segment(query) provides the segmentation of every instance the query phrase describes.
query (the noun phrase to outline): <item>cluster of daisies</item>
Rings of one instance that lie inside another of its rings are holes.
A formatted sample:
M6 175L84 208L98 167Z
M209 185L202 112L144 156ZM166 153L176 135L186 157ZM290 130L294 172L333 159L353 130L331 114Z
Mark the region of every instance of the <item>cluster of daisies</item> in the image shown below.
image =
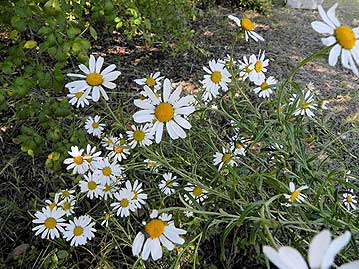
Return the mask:
M45 200L46 206L36 213L33 221L35 234L47 239L65 238L73 246L83 245L95 237L97 221L107 228L112 218L126 218L138 210L147 208L148 195L143 191L143 184L137 180L131 182L125 175L125 162L136 148L151 146L153 142L160 143L166 134L173 140L186 138L188 130L192 128L189 118L195 111L196 98L191 95L182 96L182 88L157 72L135 81L141 88L140 97L133 102L139 110L132 116L134 123L126 133L108 137L105 133L106 124L102 122L99 115L91 116L86 119L85 126L87 133L98 139L104 150L99 150L94 146L88 145L84 150L74 145L69 152L70 157L63 161L72 175L78 175L81 179L73 189L62 190L55 194L53 200ZM211 101L220 95L220 91L227 92L232 80L251 81L254 94L261 98L270 98L276 89L277 81L273 76L266 77L269 60L261 49L257 55L246 56L237 61L230 56L224 59L211 60L208 67L202 67L206 73L200 82L203 88L202 99L205 103ZM101 97L109 101L107 90L117 88L114 82L122 72L116 70L116 65L112 64L103 69L104 58L91 55L88 66L81 64L77 67L85 74L68 74L69 77L80 78L65 85L69 92L67 96L71 104L77 107L89 106L90 101L98 102ZM163 247L170 251L174 249L176 244L181 245L185 242L181 236L186 234L185 230L176 227L171 215L153 210L148 220L143 222L143 228L134 239L132 247L133 255L140 256L144 261L150 258L157 260L163 256ZM331 35L321 40L327 46L333 46L329 55L329 65L335 65L340 54L343 67L350 69L359 76L356 65L359 65L359 29L340 24L335 15L336 4L326 13L320 5L319 10L324 22L312 22L313 28L320 33ZM193 215L191 207L194 203L202 203L208 198L208 188L201 183L182 183L176 176L167 171L160 173L161 165L151 159L144 159L144 165L152 173L162 175L157 188L166 196L175 195L180 188L185 204L190 211L184 212L188 218ZM329 268L339 250L347 244L350 238L349 232L332 241L329 231L323 231L312 240L308 257L311 268ZM231 140L213 155L213 164L220 172L225 167L238 166L253 141L240 135L240 130L235 122L231 122L233 133ZM312 84L308 84L304 93L291 95L287 109L295 116L314 116L314 110L320 107L325 109L325 104L315 100L315 92ZM289 247L282 247L277 250L266 246L263 250L266 256L279 268L309 268L300 253ZM109 205L109 209L99 221L88 215L76 216L75 210L83 196L91 200L101 200ZM236 17L231 15L227 17L243 30L246 40L265 41L262 37L254 31L255 25L250 19ZM307 197L303 192L309 187L305 185L296 188L294 182L289 182L289 194L283 195L287 200L286 206L304 202ZM348 210L355 209L357 201L352 189L344 191L343 204ZM357 268L358 262L354 262L342 268Z

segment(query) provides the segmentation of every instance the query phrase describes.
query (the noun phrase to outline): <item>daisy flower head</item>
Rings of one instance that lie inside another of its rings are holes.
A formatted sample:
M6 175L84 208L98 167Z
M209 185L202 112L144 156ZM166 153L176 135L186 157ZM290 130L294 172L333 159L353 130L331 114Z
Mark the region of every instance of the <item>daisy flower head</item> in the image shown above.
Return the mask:
M66 227L64 233L63 231L63 235L67 242L71 240L70 245L73 246L85 245L89 239L90 240L95 237L94 233L97 230L92 226L95 226L95 223L91 217L87 215L83 215L85 216L75 217L74 220L70 220Z
M103 138L101 142L101 145L105 148L111 150L113 146L118 138L113 136L107 136L103 137Z
M123 168L118 164L117 163L116 159L112 160L112 163L109 158L110 157L106 157L98 161L94 164L96 169L94 172L94 177L99 178L104 186L105 183L111 184L111 183L116 181L116 177L120 176L122 174L122 170Z
M194 200L198 203L200 203L204 201L208 197L207 194L208 192L200 186L198 185L194 185L190 183L189 183L187 187L183 188L190 194L191 198L186 194L184 197L186 198L184 199L190 203Z
M189 103L192 97L191 95L184 97L180 97L183 88L179 86L173 91L172 83L169 79L165 79L163 85L163 90L162 97L157 97L149 87L145 85L144 90L146 91L151 102L144 100L135 99L134 104L138 107L142 109L134 114L133 117L134 121L138 123L144 123L148 122L153 124L150 134L155 136L156 143L160 143L163 135L163 130L165 127L171 139L185 138L187 136L184 129L190 130L192 126L185 117L190 115L195 111L195 107Z
M55 194L55 198L57 195L59 199L64 200L72 200L76 197L73 195L75 192L75 190L71 190L65 189L66 190L62 190Z
M236 156L234 153L234 147L232 146L230 147L222 147L222 153L220 152L216 152L213 156L213 163L216 167L218 164L218 171L222 169L223 166L227 165L232 166L232 167L237 165L236 160Z
M219 94L219 89L225 92L229 90L227 84L231 82L231 75L227 69L223 60L217 60L212 59L209 63L209 68L204 66L203 68L206 73L203 80L199 83L203 84L204 90L202 97L203 101L210 101L214 98Z
M116 160L119 162L128 158L126 157L131 154L130 153L128 145L127 146L126 142L121 133L120 137L116 138L113 142L115 142L113 144L108 146L106 149L111 150L111 151L108 155L109 158Z
M239 60L239 71L240 69L239 75L244 82L247 78L248 78L254 67L254 65L248 60L250 59L245 56L243 56L243 61Z
M335 12L337 5L338 4L334 4L326 13L321 5L318 6L318 10L324 22L320 21L315 21L311 24L313 29L318 33L327 35L327 37L321 39L323 44L326 46L333 46L330 51L329 56L329 65L334 66L336 65L340 56L341 56L341 62L344 67L352 70L355 75L359 76L359 72L357 66L359 63L359 27L353 28L347 25L342 25L336 17Z
M247 151L246 139L243 137L236 137L238 138L232 141L234 142L231 142L231 148L234 148L233 153L237 156L242 155L240 156L245 156Z
M152 125L148 123L144 125L136 126L132 125L131 128L133 130L125 132L127 133L128 140L130 140L129 146L134 149L138 144L141 146L148 146L152 144L152 141L153 137L150 133L150 128Z
M86 173L89 169L89 165L85 158L87 158L84 154L84 149L80 149L76 146L72 146L70 151L68 151L69 155L73 157L69 158L68 158L64 160L64 164L68 165L66 169L68 170L73 169L72 174L82 174Z
M277 81L273 76L271 76L264 80L265 81L255 83L258 87L255 88L254 91L260 98L269 98L272 93L273 95L273 91L276 87Z
M356 206L357 202L356 197L357 196L353 195L353 189L350 189L349 192L344 193L343 195L343 199L342 201L344 205L347 209L348 210L354 210L358 207Z
M76 88L70 88L69 90L69 94L67 94L67 96L69 99L69 103L72 105L78 107L76 108L83 107L89 105L89 101L93 99L92 98L89 94L89 90L84 91L80 89L80 90Z
M117 201L112 203L111 202L111 206L116 213L117 216L123 217L127 217L129 216L131 211L133 212L136 210L136 206L133 200L134 196L134 194L130 191L126 189L121 189L120 191L114 194L114 196Z
M175 188L179 185L175 180L177 179L177 176L173 176L171 172L163 174L163 178L158 185L160 190L166 195L170 195L174 193L175 192Z
M110 219L113 217L113 214L106 212L104 212L103 221L101 223L102 226L108 227Z
M133 194L132 201L138 209L139 208L143 207L141 206L146 204L145 200L147 200L147 194L143 193L142 184L143 183L139 183L136 179L132 186L131 181L127 180L125 184L126 188L124 188Z
M157 162L149 159L145 159L144 161L145 165L145 168L150 169L151 172L153 172L157 173L159 168L162 166Z
M74 214L74 209L76 201L74 199L72 200L62 200L59 204L60 207L61 205L61 209L65 212L66 216L72 216L70 215Z
M45 207L41 209L43 210L35 213L36 218L32 222L38 225L32 229L35 233L36 236L41 234L41 238L52 239L60 237L60 233L64 232L64 226L66 226L65 219L61 218L66 214L61 208L56 208L50 209L49 207Z
M100 116L98 115L97 114L94 118L91 116L88 117L85 123L85 128L88 134L92 134L92 135L97 137L101 137L102 132L104 129L105 125L104 123L100 123Z
M292 182L290 182L289 185L290 194L284 194L285 198L290 202L285 205L290 206L295 202L301 203L305 201L305 198L307 198L307 196L301 193L304 190L308 189L308 186L306 185L300 187L296 189L295 186L296 185Z
M296 97L298 96L294 93L290 99L290 103L288 104L292 105L295 104L296 108L293 115L297 116L301 115L305 115L309 117L313 117L314 115L315 114L311 111L317 109L318 105L315 101L312 92L308 89L304 95L305 96Z
M257 42L260 40L260 41L264 41L264 38L255 32L254 31L255 25L251 20L247 18L243 18L241 19L235 16L231 15L229 15L228 18L236 23L237 25L238 26L244 30L245 34L245 40L248 41L250 36L253 40Z
M329 269L334 263L336 255L349 243L352 234L348 231L332 240L330 231L324 230L313 237L309 246L308 255L308 259L309 267L312 268ZM266 257L277 267L281 269L288 269L292 268L299 269L308 269L307 263L298 250L288 246L281 247L277 250L269 246L264 246L263 251ZM339 266L339 269L350 269L358 268L359 260Z
M84 180L81 180L79 183L80 188L82 193L86 193L86 196L91 199L97 198L101 196L103 193L103 183L100 176L93 174L90 172L86 175L84 175Z
M238 62L234 60L232 56L231 58L231 55L227 54L223 61L228 68L233 68L237 63Z
M88 144L86 148L86 152L84 154L85 158L86 156L85 160L89 165L90 170L94 171L96 169L95 165L98 161L102 160L101 153L101 151L96 151L96 146L90 147L92 146Z
M161 80L165 77L161 76L163 77L160 76L160 72L155 72L157 73L152 73L145 78L133 80L136 81L134 82L141 86L145 86L145 85L151 88L155 88L157 89L161 87ZM146 95L145 96L146 98Z
M45 204L46 203L48 208L51 210L52 210L60 206L59 203L61 202L60 195L59 193L56 193L54 197L54 200L45 200Z
M109 98L104 88L113 89L117 86L112 81L116 80L121 73L120 71L115 71L116 65L112 64L101 71L104 62L104 58L100 56L96 60L94 56L90 55L89 63L89 67L84 66L86 65L81 64L77 67L86 75L78 74L67 74L67 76L72 77L80 78L80 80L73 81L66 84L65 87L75 89L79 91L91 91L92 101L98 102L101 94L107 101Z
M102 197L104 200L108 200L106 199L110 198L112 199L115 193L118 191L118 187L116 186L116 182L111 182L113 183L106 183L100 187L102 187Z
M132 252L134 256L138 256L141 252L141 258L144 260L148 260L149 256L155 261L161 258L163 254L162 250L162 246L166 247L170 251L175 248L175 244L181 245L186 241L179 236L187 233L185 230L177 228L172 220L172 215L170 215L163 213L158 217L158 212L154 210L150 217L151 219L144 226L144 232L139 232L136 236L133 243L132 248Z
M249 74L249 79L253 82L257 84L262 83L265 79L265 74L263 73L267 72L267 68L266 68L269 64L269 59L265 59L265 51L260 50L258 54L258 56L254 55L254 54L250 56L249 61L251 64L251 68L250 66L251 71Z

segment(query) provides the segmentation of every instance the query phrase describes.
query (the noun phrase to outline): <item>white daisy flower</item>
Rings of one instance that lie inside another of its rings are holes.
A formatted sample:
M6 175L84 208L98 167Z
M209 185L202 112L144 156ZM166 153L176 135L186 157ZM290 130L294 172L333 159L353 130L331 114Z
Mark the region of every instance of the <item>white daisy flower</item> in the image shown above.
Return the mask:
M108 227L109 222L110 220L113 216L113 214L106 212L104 212L103 221L101 223L102 226Z
M175 180L177 179L177 176L173 176L171 172L163 174L163 178L159 184L159 189L166 195L170 195L174 193L175 192L175 188L179 185Z
M182 229L176 228L173 221L171 221L172 215L168 215L163 212L158 218L158 214L156 211L151 214L151 220L144 225L144 232L139 232L136 236L133 243L132 248L132 252L134 256L138 256L141 252L141 259L146 260L151 256L154 261L159 260L162 256L162 245L170 251L175 248L175 244L182 245L185 241L179 236L188 233Z
M141 206L146 204L145 200L147 200L147 194L141 193L143 192L142 187L142 183L139 183L136 179L133 185L133 187L129 180L127 180L125 184L126 188L126 190L130 191L133 194L132 201L138 209L139 208L143 207Z
M100 137L104 129L105 125L104 123L100 123L100 116L98 115L97 114L94 118L90 116L87 119L85 123L85 128L88 134L92 134L93 136Z
M269 59L265 59L265 51L260 50L257 58L254 54L250 56L249 61L251 63L251 67L248 67L252 70L249 74L249 78L252 82L256 83L260 83L265 80L265 74L263 73L267 72L267 68L266 68L269 64Z
M349 192L344 193L343 195L343 199L342 201L345 206L348 210L354 210L358 207L356 205L357 203L356 196L352 194L354 193L353 189L350 189Z
M135 100L133 104L142 109L134 114L133 117L134 121L138 123L144 123L146 122L153 123L151 130L151 134L155 134L155 139L156 143L160 143L163 133L163 128L165 127L171 139L185 138L187 136L184 129L190 129L192 126L185 117L191 115L195 110L195 106L189 105L189 101L192 97L189 95L185 97L180 97L183 88L179 86L173 91L172 84L169 79L165 79L163 85L163 91L162 98L156 97L153 92L149 87L145 86L144 89L146 91L151 102L144 100Z
M48 238L52 239L60 237L60 233L64 232L64 228L62 227L66 226L65 219L61 218L65 215L65 212L60 208L53 208L52 211L49 207L45 207L40 211L36 212L35 214L36 220L35 218L32 222L39 225L32 229L35 233L36 236L40 234L41 234L41 238Z
M144 161L145 165L145 168L150 169L151 172L153 172L157 173L159 168L161 167L161 165L155 161L149 159L145 159Z
M111 207L113 207L113 210L116 211L116 215L122 217L127 217L129 216L131 211L133 212L136 210L136 206L133 200L134 194L130 191L126 189L121 189L120 192L115 193L114 196L117 201L118 202L111 203Z
M255 88L254 91L260 98L269 98L272 93L273 95L273 90L276 88L277 80L273 78L275 77L270 76L265 80L264 81L255 83L258 87Z
M240 72L239 75L242 79L244 82L249 76L249 75L252 71L254 67L254 63L253 65L246 56L243 56L243 61L239 60L239 68Z
M59 207L59 203L61 202L60 195L61 194L55 194L53 202L52 200L45 200L45 204L46 203L48 208L51 210L55 209L55 208Z
M308 257L309 267L313 269L329 269L334 263L336 255L349 243L352 234L348 231L333 240L331 238L331 234L329 230L324 230L312 238L308 252ZM264 246L263 251L266 256L274 265L280 269L308 269L308 265L302 255L294 248L287 246L281 247L277 250L269 246ZM339 266L339 269L354 269L359 268L359 260Z
M63 231L63 235L67 242L71 240L70 245L73 246L85 245L89 239L90 240L95 237L94 233L97 230L93 227L95 223L91 217L87 215L83 215L85 216L75 217L74 220L70 220L66 227L64 233Z
M62 190L55 194L55 198L57 196L59 196L59 199L64 200L72 200L76 197L73 195L75 192L75 190L71 190L65 189L66 190Z
M84 175L84 180L81 180L79 183L80 188L82 193L86 193L86 196L91 199L97 198L103 195L103 182L100 176L93 174L90 172L86 175Z
M219 89L225 92L229 90L227 84L231 82L231 75L226 68L225 63L221 60L216 61L214 59L209 62L209 68L203 67L204 70L207 74L204 75L204 79L200 82L203 86L205 90L201 98L205 101L209 101L216 97L219 93Z
M230 68L234 67L237 63L238 62L234 60L233 57L232 57L228 54L227 54L223 61L228 68Z
M114 195L118 190L118 187L117 187L115 182L114 182L110 184L106 183L103 185L102 186L102 197L104 200L108 200L106 199L110 198L112 199Z
M188 218L190 218L194 216L194 213L191 211L184 211L184 215Z
M83 154L84 150L85 149L80 149L76 146L71 146L71 151L67 151L72 157L73 158L68 158L64 160L64 164L68 164L67 168L66 169L68 170L73 169L72 173L74 174L79 173L77 174L82 174L86 173L89 169L89 165L87 161L86 160L87 157Z
M190 183L189 183L187 187L184 188L184 190L186 190L192 198L192 200L186 193L184 196L186 201L187 201L191 204L194 199L197 203L200 203L204 201L208 197L207 194L208 192L200 186L198 185L194 185Z
M353 28L349 26L341 24L335 15L335 10L338 4L334 4L326 13L320 4L318 7L319 12L324 22L319 21L315 21L311 24L313 29L319 33L329 35L328 37L322 39L322 43L326 46L333 46L330 51L329 56L329 65L334 66L336 65L340 56L341 56L341 62L344 67L352 70L355 75L359 76L359 72L357 66L359 63L359 27Z
M113 71L117 66L113 64L107 67L101 72L102 67L104 62L104 58L100 56L96 60L94 56L90 54L89 64L89 68L82 64L78 65L80 70L85 73L85 75L79 74L67 74L67 76L80 78L80 80L70 82L65 85L66 88L70 88L78 90L87 91L89 88L91 91L92 100L96 102L98 101L101 95L103 95L104 99L107 100L109 99L107 94L103 87L110 89L114 89L117 85L111 81L116 80L121 73L120 71Z
M92 147L88 144L86 148L86 152L84 154L85 158L86 156L85 160L89 165L90 168L93 172L96 168L95 165L98 161L102 160L101 153L101 151L97 151L96 153L96 146Z
M245 34L245 40L248 41L250 36L254 41L258 42L260 39L260 41L264 41L264 38L255 32L254 31L255 26L253 22L249 19L247 18L243 18L241 19L235 16L231 15L229 15L228 18L234 21L237 25L238 26L244 30Z
M66 216L72 216L70 215L74 214L74 209L76 201L74 199L72 200L62 200L59 204L60 207L61 205L61 209L65 212Z
M77 88L70 88L69 90L69 94L67 94L67 96L69 99L69 103L72 105L78 107L76 108L83 107L89 105L89 100L92 100L92 98L89 94L89 90L84 91L80 89L79 91Z
M150 134L150 127L152 127L152 125L147 123L148 124L137 126L132 125L131 127L132 131L127 131L127 136L130 141L129 145L131 148L135 148L138 144L141 146L148 146L152 144L153 135L152 137Z
M234 153L234 147L232 146L228 148L222 147L222 153L218 152L216 152L213 156L213 163L215 166L219 165L218 170L218 171L221 170L224 165L235 166L237 165L236 160L236 156Z
M233 150L234 155L239 156L239 155L244 156L246 155L247 149L246 139L244 137L240 137L238 135L236 140L233 139L233 142L231 142L231 148L234 148L234 152Z
M290 99L290 103L288 104L292 105L295 104L297 108L294 112L295 117L296 116L301 115L305 115L309 117L313 117L314 115L313 111L311 110L316 110L318 105L314 100L314 96L312 94L310 90L307 90L303 98L302 96L298 98L297 99L297 95L295 94L294 93Z
M112 182L116 182L116 177L120 176L122 172L122 168L117 162L115 158L112 162L110 162L109 157L106 157L98 161L94 164L96 170L94 170L94 177L99 178L104 185L106 183L111 184Z
M113 136L107 136L103 137L103 138L101 142L101 145L107 149L112 150L113 145L114 145L118 138Z
M120 144L120 140L117 140L112 146L111 152L108 155L108 157L119 162L128 158L126 157L131 154L130 153L128 146L125 144ZM109 149L110 147L106 148Z
M285 205L290 206L295 202L301 203L305 201L305 198L307 198L307 196L301 193L304 190L308 189L308 186L306 185L300 187L296 189L295 186L296 185L292 182L290 182L289 185L290 194L284 194L285 198L291 203L288 203Z
M134 80L137 84L143 86L145 85L151 88L157 88L157 89L161 87L161 80L165 77L161 77L160 74L160 72L155 72L157 73L152 73L145 78L139 79ZM145 96L146 98L146 95Z

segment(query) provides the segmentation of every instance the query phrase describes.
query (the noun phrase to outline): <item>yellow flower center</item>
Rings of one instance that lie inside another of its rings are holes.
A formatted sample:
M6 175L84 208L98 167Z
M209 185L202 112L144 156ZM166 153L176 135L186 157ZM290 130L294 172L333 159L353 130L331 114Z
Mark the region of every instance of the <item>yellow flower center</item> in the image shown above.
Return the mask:
M348 203L352 203L353 201L353 200L352 196L348 196L346 199L346 200Z
M148 222L145 226L145 230L148 235L151 239L159 238L163 233L166 225L168 224L163 221L158 219L152 219L152 220Z
M261 72L263 68L263 63L261 61L257 61L254 68L257 73Z
M104 220L109 221L109 220L111 217L111 215L110 214L106 214L104 217Z
M222 162L225 163L229 163L232 157L232 154L228 153L226 155L225 153L222 157Z
M44 225L47 229L53 229L55 228L57 224L56 219L52 217L49 217L45 220Z
M174 109L172 105L170 103L166 102L161 102L155 109L155 113L154 113L157 120L161 122L168 122L173 119L174 113Z
M81 92L76 92L75 95L76 98L79 99L81 98L84 93L80 91Z
M81 156L77 156L73 158L75 164L77 165L81 165L83 162L83 157Z
M241 21L241 25L245 30L249 31L253 31L254 29L254 24L251 20L247 18L243 18Z
M292 203L293 202L296 200L300 193L300 190L295 190L291 195L289 199Z
M218 84L222 79L222 75L220 71L214 71L213 73L212 71L211 78L210 76L212 82L215 82L213 83Z
M97 187L97 183L94 181L89 181L87 185L88 185L88 189L91 190L95 190Z
M115 147L114 150L116 153L122 153L123 152L123 148L121 147Z
M305 101L302 103L301 102L300 108L303 109L308 109L310 105L311 104Z
M245 69L245 71L247 74L251 73L252 69L248 67L251 65L247 65Z
M74 231L73 229L73 234L76 236L80 236L82 235L84 230L83 227L79 226L75 226Z
M166 182L166 187L172 188L173 186L173 181L171 180Z
M68 191L63 191L62 194L62 196L66 198L70 197L70 192Z
M71 206L70 202L65 202L62 207L63 209L63 210L67 211L70 210Z
M53 203L50 204L49 207L51 211L58 206L57 205L54 201Z
M87 81L88 85L93 86L97 86L102 84L103 80L103 76L100 74L95 72L93 73L88 74L86 78L86 83Z
M110 176L112 172L112 169L111 168L107 166L108 167L104 167L102 170L103 175L106 176Z
M151 78L153 77L149 77L145 80L147 81L145 82L147 86L151 87L155 86L156 82L155 79Z
M201 188L197 186L193 189L193 194L196 198L197 197L201 196L203 192L202 188Z
M263 82L260 86L260 87L262 91L266 90L270 87L268 83L267 82Z
M151 161L149 162L148 163L148 167L153 168L155 168L157 164L155 161Z
M120 145L122 145L126 144L126 140L123 138L121 138L120 141Z
M110 192L112 190L112 186L107 184L108 183L106 183L103 190L105 192Z
M351 50L355 45L356 43L356 37L354 32L351 27L344 25L342 26L340 26L335 29L335 36L338 43L345 49Z
M120 206L123 208L129 207L128 206L129 204L129 200L125 198L126 199L122 199L120 202Z
M244 146L240 143L236 143L235 147L237 148L235 149L242 149L243 147Z
M133 135L133 139L138 142L140 142L144 140L145 136L145 135L144 131L139 130L135 130L137 131L134 131Z
M92 128L97 129L99 127L99 123L97 122L93 122L92 124Z
M93 160L93 158L91 157L84 159L89 163L91 163ZM88 156L89 156L91 155L85 154L83 155Z

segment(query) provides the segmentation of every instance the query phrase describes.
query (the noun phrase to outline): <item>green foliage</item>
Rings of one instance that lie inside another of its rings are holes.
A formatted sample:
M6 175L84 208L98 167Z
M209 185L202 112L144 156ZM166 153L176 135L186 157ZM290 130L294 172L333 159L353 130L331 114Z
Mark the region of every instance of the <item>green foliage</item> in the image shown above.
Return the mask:
M272 0L202 0L200 5L204 6L213 5L220 5L229 6L233 7L234 6L246 9L248 9L262 12L267 10L271 7L272 3Z

